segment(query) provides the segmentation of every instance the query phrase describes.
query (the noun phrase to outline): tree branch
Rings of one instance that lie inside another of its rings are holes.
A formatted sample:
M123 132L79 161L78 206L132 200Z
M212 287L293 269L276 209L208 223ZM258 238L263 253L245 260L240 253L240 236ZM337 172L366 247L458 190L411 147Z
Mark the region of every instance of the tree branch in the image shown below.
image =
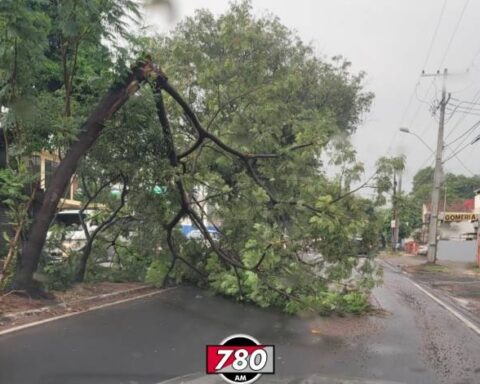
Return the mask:
M371 180L377 175L377 172L376 172L370 176L367 180L358 187L354 189L349 191L342 195L332 200L329 204L333 204L341 200L366 187Z
M83 216L84 211L86 210L93 200L95 200L102 191L108 186L120 177L118 175L102 184L96 191L93 195L89 192L85 180L83 176L81 178L82 186L85 192L87 193L88 199L82 207L79 212L79 217L80 223L88 241L90 238L90 234L85 222Z
M185 113L192 123L198 134L198 140L202 140L207 137L225 151L243 159L264 158L277 158L281 156L277 154L249 154L243 153L229 146L216 136L203 128L196 115L185 100L183 98L168 82L167 77L158 74L157 81L157 87L160 87L166 91L182 108Z

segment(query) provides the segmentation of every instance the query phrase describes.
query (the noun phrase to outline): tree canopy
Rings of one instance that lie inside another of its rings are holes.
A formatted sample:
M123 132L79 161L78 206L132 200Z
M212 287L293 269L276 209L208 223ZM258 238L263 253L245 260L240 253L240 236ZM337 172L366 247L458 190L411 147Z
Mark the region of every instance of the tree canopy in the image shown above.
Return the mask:
M105 245L113 245L118 256L117 267L131 276L158 284L188 280L222 293L263 306L277 306L292 313L303 310L328 311L360 311L368 307L367 296L375 281L376 267L368 260L356 258L359 240L367 251L376 248L375 205L354 195L350 185L362 176L364 166L357 162L348 138L359 126L373 96L363 89L363 73L353 75L349 62L341 57L322 59L273 16L253 17L249 2L233 3L225 14L216 16L203 9L184 21L168 36L129 36L124 22L138 14L135 2L73 1L36 8L29 1L22 2L24 9L43 22L36 47L39 57L19 93L1 100L7 111L3 117L12 123L7 125L8 149L17 159L8 166L11 172L19 173L22 157L44 148L56 150L63 159L54 177L76 167L78 159L82 159L76 173L82 184L77 196L86 205L96 198L116 215L88 251L103 254ZM182 236L177 225L186 218L201 230L204 241L193 241ZM42 229L46 231L52 208L58 193L47 188ZM111 184L119 184L124 191L120 205L103 191ZM39 219L34 217L29 236L41 242ZM134 70L127 69L128 51L142 58ZM30 98L29 114L17 113L16 104ZM16 73L6 58L2 63L4 79ZM92 277L98 273L93 259L82 273ZM205 227L213 225L220 234L219 239L212 239ZM26 244L19 265L35 253ZM126 222L129 242L117 242ZM113 43L119 35L125 39L129 50ZM340 170L333 178L326 173L330 163ZM96 109L95 105L110 83L115 83ZM54 187L61 191L69 173ZM74 254L66 264L77 263ZM104 274L118 275L114 268ZM156 187L162 194L152 194Z
M467 176L459 174L450 173L446 173L444 180L443 189L446 194L447 201L452 202L457 202L473 198L475 189L480 188L480 176ZM418 170L413 179L412 195L420 204L427 203L431 200L431 191L433 183L433 178L434 170L431 166Z

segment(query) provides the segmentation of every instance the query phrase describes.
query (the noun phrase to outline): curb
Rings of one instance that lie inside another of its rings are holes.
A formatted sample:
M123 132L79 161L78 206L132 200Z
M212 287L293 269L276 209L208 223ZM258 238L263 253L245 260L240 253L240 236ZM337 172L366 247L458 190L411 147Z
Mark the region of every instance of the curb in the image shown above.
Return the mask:
M69 307L80 304L97 299L102 299L121 295L143 290L152 289L152 286L143 286L141 287L131 288L126 290L91 296L85 298L74 300L70 302L63 302L56 304L50 305L35 309L28 310L17 312L11 312L2 314L1 318L14 321L23 318L57 309L63 309L68 310Z
M79 315L85 313L101 309L120 304L140 299L146 298L170 291L175 289L178 287L173 287L151 292L144 294L99 305L94 306L83 310L68 313L29 323L24 324L6 329L0 332L0 336L6 335L12 333L25 329L62 319ZM119 292L114 294L119 294L147 288L151 287L142 287L140 288L136 288ZM105 294L85 299L85 301L91 300L98 297L107 295L105 296L109 297L115 295L109 294ZM51 309L52 305L51 307L44 307L40 309L46 308ZM79 303L80 301L75 302Z

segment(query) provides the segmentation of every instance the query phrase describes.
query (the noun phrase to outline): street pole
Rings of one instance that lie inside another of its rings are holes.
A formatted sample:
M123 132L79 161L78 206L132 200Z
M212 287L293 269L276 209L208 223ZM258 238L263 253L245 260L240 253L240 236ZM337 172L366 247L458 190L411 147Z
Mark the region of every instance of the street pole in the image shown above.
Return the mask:
M398 176L398 184L397 182L398 189L396 198L395 203L395 214L394 218L395 222L394 235L395 248L396 250L396 246L399 242L399 235L400 225L399 212L398 201L401 197L402 181L402 173L400 172Z
M427 256L428 262L435 263L437 258L438 207L440 198L440 190L442 179L443 169L442 165L443 153L443 143L444 131L445 109L449 99L446 95L446 78L448 74L447 69L444 69L443 76L442 95L439 107L440 109L440 115L437 139L436 158L431 203L431 210L429 226L428 243L428 252ZM437 77L438 74L432 75ZM425 76L432 76L430 75L424 75Z
M392 252L396 252L396 242L395 235L396 231L397 219L398 214L397 207L396 191L397 189L396 172L394 169L393 174L393 182L392 203L392 211L391 232L391 242Z

